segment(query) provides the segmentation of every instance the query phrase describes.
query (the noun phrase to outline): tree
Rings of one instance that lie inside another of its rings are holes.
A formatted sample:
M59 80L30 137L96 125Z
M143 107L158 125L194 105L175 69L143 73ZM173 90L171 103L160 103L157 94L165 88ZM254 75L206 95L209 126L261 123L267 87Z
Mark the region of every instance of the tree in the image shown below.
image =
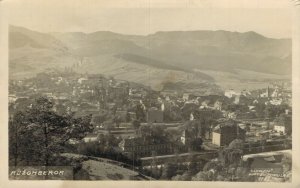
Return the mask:
M244 144L243 140L239 139L237 139L233 140L228 146L228 149L232 149L241 150L244 148Z
M170 121L170 122L174 121L178 121L182 120L181 111L179 107L171 104L166 103L164 113L164 120L166 121Z
M122 123L122 117L119 115L115 115L113 120L117 128L118 126L119 128L121 121Z
M238 165L240 164L243 153L243 150L244 146L243 141L239 139L235 139L230 143L228 147L224 148L219 151L219 160L222 162L223 166L228 166L233 164L237 166Z
M197 138L193 139L190 143L190 147L194 150L198 151L202 149L202 145L203 141L201 138Z
M201 171L195 175L192 179L192 181L212 181L214 176L214 172L212 171Z
M176 175L177 165L173 163L166 163L163 169L163 170L162 174L161 179L169 180L170 179L174 176Z
M191 173L187 172L186 172L181 175L177 175L173 177L172 176L172 180L177 181L191 181L192 177Z
M109 131L113 130L115 127L113 120L110 119L105 121L104 120L103 125L104 129L108 130Z
M188 165L188 173L192 175L194 175L201 170L202 170L202 161L199 161L195 155L190 155L188 160L190 161Z
M223 167L221 163L217 161L210 161L206 163L203 168L203 171L211 171L209 170L218 171L222 171Z
M186 120L188 120L190 118L190 114L194 112L198 107L196 104L192 103L188 103L184 104L184 105L181 110L182 112L182 117Z
M21 143L25 144L25 141L29 141L30 137L27 140L23 139L26 135L23 134L24 122L21 120L24 119L24 113L20 112L18 112L13 115L11 113L9 120L9 154L10 162L12 162L11 160L13 159L13 165L16 166L18 165L18 161L19 155L22 150L22 147L20 147ZM11 163L9 164L12 165Z
M193 121L187 121L184 126L185 126L185 129L190 133L189 137L190 135L191 140L198 138L199 135L201 135L201 126L202 126L200 122L201 121L195 120L191 120Z
M202 132L203 128L202 125L199 120L195 120L191 121L187 121L185 125L186 137L186 145L187 145L189 149L194 150L201 150L201 146L203 142L202 138L201 137L203 130Z
M19 112L12 124L14 126L22 126L17 129L13 130L17 132L10 132L11 141L13 142L20 143L19 148L23 148L17 152L19 152L18 156L21 160L23 159L27 160L27 164L38 164L48 166L55 155L56 155L63 151L68 140L72 138L81 139L85 136L85 133L92 130L90 123L90 116L81 118L75 118L71 116L61 116L56 114L53 110L53 103L45 97L40 97L35 99L31 106L24 111ZM12 135L23 135L22 137ZM21 138L23 142L19 142Z
M179 142L180 140L181 139L177 136L180 135L180 130L178 129L165 129L166 138L173 143Z
M130 122L131 121L131 117L129 112L127 110L126 117L126 122Z
M98 115L94 115L92 118L92 124L95 125L100 125L104 122L105 118L104 116Z
M142 121L140 122L144 122L146 119L146 115L142 105L140 104L139 103L136 107L136 114L137 120Z
M139 134L143 137L149 137L151 134L151 129L150 125L141 125L139 128Z
M140 136L144 138L144 139L152 142L159 143L166 141L167 139L165 132L165 129L160 125L152 125L146 124L148 125L142 125L140 126L138 131Z
M138 120L133 120L132 123L132 125L135 130L139 129L139 128L141 125L140 121Z
M151 136L154 138L161 139L163 138L165 134L164 135L164 130L163 126L159 125L153 125L150 127L151 131Z

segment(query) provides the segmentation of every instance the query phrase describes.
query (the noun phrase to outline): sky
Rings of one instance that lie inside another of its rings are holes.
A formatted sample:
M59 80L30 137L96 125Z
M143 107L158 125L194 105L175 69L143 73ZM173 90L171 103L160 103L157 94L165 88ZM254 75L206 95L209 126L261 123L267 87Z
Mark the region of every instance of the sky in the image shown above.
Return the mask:
M111 1L98 0L4 0L4 2L9 9L8 18L10 24L24 27L41 32L84 32L88 33L98 31L110 31L124 34L147 35L158 31L207 30L223 30L243 32L254 31L266 36L274 38L291 38L292 17L290 7L292 3L288 0L183 0L109 0Z

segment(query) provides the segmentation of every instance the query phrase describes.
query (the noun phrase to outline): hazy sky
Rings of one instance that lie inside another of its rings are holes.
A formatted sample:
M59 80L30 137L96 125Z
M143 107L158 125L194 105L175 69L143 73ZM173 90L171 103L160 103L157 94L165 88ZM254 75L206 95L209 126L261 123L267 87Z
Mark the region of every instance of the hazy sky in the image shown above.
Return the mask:
M185 0L113 0L115 1L94 0L10 0L4 1L10 9L9 14L9 23L14 25L23 26L35 30L45 32L61 32L74 31L91 32L103 30L126 34L136 34L143 35L159 31L182 30L224 30L244 32L252 30L269 37L282 38L291 37L292 19L289 0Z

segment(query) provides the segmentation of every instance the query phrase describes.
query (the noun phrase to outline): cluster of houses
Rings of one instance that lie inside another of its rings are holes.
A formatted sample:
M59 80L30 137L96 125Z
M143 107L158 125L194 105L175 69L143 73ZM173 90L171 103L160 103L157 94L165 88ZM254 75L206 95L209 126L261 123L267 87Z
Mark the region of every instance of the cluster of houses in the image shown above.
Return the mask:
M172 154L176 151L187 151L186 146L190 137L190 132L183 128L186 121L197 121L198 116L206 117L217 120L222 119L217 125L210 125L203 134L199 135L202 140L210 143L217 147L221 147L227 145L236 139L247 140L247 130L245 126L241 126L238 122L241 118L241 114L227 110L223 107L229 104L250 104L247 112L253 112L255 103L260 103L262 100L273 105L279 105L291 98L290 94L282 88L278 87L272 88L267 88L265 92L252 92L244 90L240 92L236 92L233 90L226 91L223 96L216 95L204 96L197 96L191 93L187 93L176 91L167 91L155 92L140 85L98 75L73 75L63 76L62 75L50 75L51 78L47 87L41 88L36 85L34 79L20 81L14 81L10 89L9 102L16 102L18 98L29 97L34 94L42 94L52 99L55 103L54 110L63 113L74 113L78 116L89 115L93 115L92 122L95 127L94 132L87 135L83 140L85 142L99 142L99 135L110 134L121 140L119 147L123 153L130 155L133 153L138 156L147 156ZM138 120L141 126L146 125L155 126L159 125L166 129L174 129L174 137L178 136L179 145L167 139L157 142L156 140L146 139L140 136L133 124L133 120ZM174 121L168 120L165 115L167 107L179 108L179 113L174 116L180 116L186 111L188 114L188 119L181 118L180 120ZM286 132L284 125L279 125L275 124L272 130L278 133L285 134ZM72 140L73 144L79 143ZM267 128L261 132L271 129ZM194 114L195 110L198 114Z

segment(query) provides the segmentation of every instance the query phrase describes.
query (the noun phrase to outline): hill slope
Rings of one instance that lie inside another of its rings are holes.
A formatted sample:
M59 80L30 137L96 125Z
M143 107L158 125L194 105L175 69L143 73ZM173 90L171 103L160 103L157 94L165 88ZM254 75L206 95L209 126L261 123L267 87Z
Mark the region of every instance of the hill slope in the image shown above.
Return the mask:
M163 89L165 83L185 83L189 85L195 83L195 87L202 83L210 83L212 87L216 87L215 82L218 83L215 76L215 72L222 74L234 74L236 70L252 71L251 76L255 72L259 72L260 77L265 78L261 75L267 74L269 79L273 74L275 79L282 78L286 78L286 75L291 75L291 39L273 39L265 37L254 32L249 32L243 33L223 31L182 31L160 32L145 36L124 35L106 31L102 31L91 33L43 33L32 31L28 29L14 26L10 26L10 35L9 39L10 49L10 73L11 79L31 76L48 68L53 68L62 69L66 67L71 68L77 72L100 73L115 76L119 79L123 79L137 82L149 85L156 89ZM243 75L238 75L241 77L235 77L236 81L244 80Z

